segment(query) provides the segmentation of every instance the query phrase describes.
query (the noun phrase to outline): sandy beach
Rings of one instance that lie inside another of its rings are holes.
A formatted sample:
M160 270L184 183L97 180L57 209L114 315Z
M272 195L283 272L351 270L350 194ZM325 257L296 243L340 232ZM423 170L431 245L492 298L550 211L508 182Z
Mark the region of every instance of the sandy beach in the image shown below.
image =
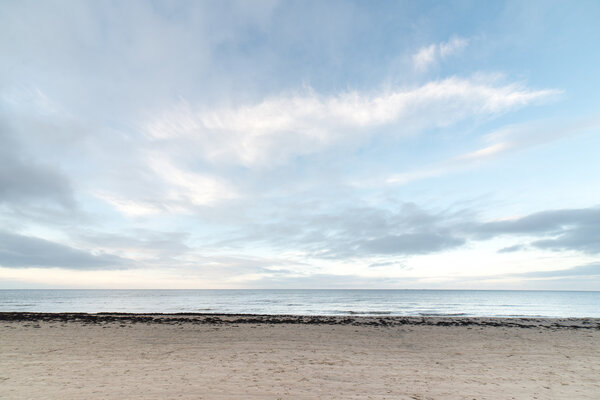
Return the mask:
M502 319L478 318L326 317L208 315L63 314L0 313L0 398L7 399L176 399L523 399L600 399L600 319Z

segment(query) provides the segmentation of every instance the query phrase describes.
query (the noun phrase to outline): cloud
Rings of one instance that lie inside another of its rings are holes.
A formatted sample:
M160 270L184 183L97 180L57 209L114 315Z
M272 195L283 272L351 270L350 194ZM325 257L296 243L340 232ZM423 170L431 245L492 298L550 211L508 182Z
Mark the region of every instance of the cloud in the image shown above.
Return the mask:
M181 146L190 147L205 159L213 163L238 164L248 167L280 164L294 157L315 153L343 143L360 142L377 133L379 127L394 126L393 135L400 136L432 127L446 126L469 117L480 115L493 115L543 100L556 94L557 90L531 90L516 84L497 85L493 82L476 79L450 78L438 81L433 81L416 88L387 90L374 93L346 92L331 96L321 95L311 90L303 94L283 95L266 99L260 103L226 108L206 109L183 102L144 124L143 129L151 139L159 143L180 142Z
M295 274L283 274L260 277L252 281L248 282L248 286L254 288L281 288L304 289L308 288L315 289L362 289L369 287L381 289L388 288L397 288L405 286L407 282L411 282L416 279L410 278L397 278L375 277L337 274L313 274L308 276L304 276Z
M536 236L540 239L529 242L529 246L540 249L558 251L572 250L590 254L600 254L600 208L593 207L584 209L574 209L552 210L535 213L527 216L506 220L483 223L474 227L473 232L480 240L503 235ZM514 250L509 248L502 251L509 251Z
M416 42L430 16L428 11L395 12L356 3L325 2L306 7L296 3L200 2L0 2L0 75L0 226L14 237L2 246L2 258L19 274L26 265L52 266L51 258L78 276L74 269L109 269L141 265L155 269L157 287L165 275L185 281L190 274L216 282L328 272L352 264L356 275L393 273L413 257L449 252L462 248L488 248L520 252L497 258L526 257L558 251L597 253L597 228L584 222L533 231L494 231L473 214L436 209L421 199L435 197L435 205L471 195L460 191L443 198L451 180L419 192L420 187L400 188L382 184L386 177L396 185L455 172L501 156L567 136L578 129L560 131L560 120L507 126L467 144L479 132L480 122L550 100L561 92L534 70L538 87L513 81L523 75L502 58L502 47L481 49L477 56L478 66L507 67L517 78L460 68L461 77L449 76L446 68L473 46L475 39L445 36L442 43ZM444 161L418 168L451 148L459 149ZM346 185L361 175L371 180L369 188ZM486 181L471 190L489 192L497 182ZM568 113L575 102L544 111ZM507 119L530 118L525 112L508 115ZM585 170L585 166L573 166L573 175ZM436 71L436 78L428 79L427 71ZM46 277L59 272L46 269Z
M401 185L420 180L439 177L476 167L482 163L511 153L525 150L584 133L600 127L600 120L596 118L583 118L576 120L559 122L552 119L509 125L484 135L483 140L484 144L480 148L453 157L436 164L431 165L415 170L393 174L386 178L385 182L389 184Z
M523 250L525 250L527 247L521 244L516 244L518 245L509 246L498 250L498 253L508 253L517 252Z
M279 251L299 252L310 259L336 260L367 259L374 257L383 257L382 262L420 255L433 254L499 238L509 238L515 241L514 245L500 249L500 253L522 252L534 249L556 251L569 251L592 255L600 253L600 208L595 207L579 209L550 210L532 214L518 218L495 221L482 221L477 219L475 210L465 209L431 211L412 203L404 203L392 209L373 207L353 207L335 211L309 210L299 205L287 211L260 215L239 225L230 238L206 243L207 248L222 249L259 247Z
M529 272L517 274L512 274L515 276L527 278L548 278L579 277L600 277L600 264L596 263L592 263L594 264L583 265L565 269L546 271L539 271Z
M593 224L587 221L562 230L560 234L553 238L538 240L531 242L531 246L542 249L547 249L555 251L561 251L576 250L591 254L596 254L600 253L600 230L598 227L598 219Z
M190 239L190 234L186 232L167 232L138 228L128 230L119 233L115 232L109 233L89 231L85 231L78 233L77 237L85 246L102 249L127 258L139 260L142 259L146 262L151 259L158 260L170 259L188 254L192 249L186 242Z
M75 204L71 184L66 175L53 165L46 165L25 154L13 137L13 131L0 115L0 203L8 204L14 207L20 207L27 203L37 204L50 202L63 208L72 208Z
M463 50L468 44L468 40L463 38L457 37L452 37L449 41L440 43L438 46L440 56L442 59L455 54L458 52Z
M161 202L155 201L156 202L132 200L132 199L114 194L103 192L94 192L95 197L99 198L113 207L122 214L133 217L147 216L160 213L165 211L165 208Z
M96 254L39 238L0 231L0 265L4 267L15 268L44 267L55 267L71 269L108 269L123 268L130 265L130 261L107 253L100 253Z
M117 192L97 190L93 191L94 196L109 204L124 215L135 217L146 216L163 213L187 213L194 212L199 207L209 207L221 204L225 201L235 199L239 196L235 187L226 181L223 177L210 173L200 173L176 166L174 161L164 153L154 151L142 157L140 173L147 179L147 183L137 181L136 186L143 186L143 191L133 190L126 187Z
M512 147L510 143L502 142L487 146L478 150L457 156L454 160L457 161L475 161L492 157L497 155L508 150Z
M600 208L587 208L585 209L569 209L544 211L531 214L523 217L506 219L479 224L474 231L479 235L483 237L493 236L505 234L560 234L566 230L575 229L584 226L594 225L600 223Z
M600 128L600 120L596 116L591 118L584 118L562 121L558 121L552 118L548 119L517 124L508 125L483 136L484 147L475 151L458 156L453 160L460 161L480 160L495 157L507 152L526 149L577 135L591 130Z
M436 61L437 57L438 49L437 45L433 44L422 48L413 56L413 62L416 68L420 70L424 70L425 69Z
M463 50L467 46L469 41L466 39L458 37L453 37L448 41L437 44L433 44L420 48L413 56L413 61L414 67L418 70L424 71L434 65L450 56L454 55Z
M385 236L374 239L368 240L359 246L368 253L380 255L399 254L427 254L441 251L447 249L458 247L464 244L466 240L462 238L454 237L447 232L441 231L435 231L431 232L424 232Z
M237 195L233 187L224 182L223 180L208 174L202 174L183 170L175 166L173 162L168 158L159 154L152 154L148 156L148 164L151 170L171 187L176 188L166 195L170 204L183 203L190 203L194 205L210 205L220 201L235 198Z
M433 280L420 277L377 277L340 274L319 274L305 275L291 274L267 275L248 282L249 287L262 288L311 288L318 289L341 288L359 288L372 287L381 289L388 288L394 289L412 287L446 288L449 286L455 288L480 288L485 287L500 288L512 287L505 283L507 279L512 280L518 280L518 287L525 289L553 289L564 290L565 286L560 287L560 282L578 283L577 287L588 287L592 290L598 290L597 282L600 275L600 264L594 263L564 269L527 272L514 274L497 275L492 277L472 276L441 276ZM558 286L552 282L558 282Z
M419 170L410 171L410 172L397 173L390 176L385 180L386 183L396 185L402 185L407 184L411 182L420 180L425 179L438 177L449 173L449 169L442 166L437 167L430 167Z
M236 246L240 244L263 243L278 249L291 249L304 252L309 257L328 259L344 259L377 256L404 256L433 253L462 246L466 241L459 231L454 231L450 228L457 223L460 213L451 213L437 214L428 212L412 203L404 203L396 210L391 211L372 207L351 208L335 213L320 212L316 210L304 213L298 209L285 219L266 223L256 223L246 226L238 237L215 244L210 246Z
M19 207L26 203L30 203L51 202L65 208L70 208L74 207L74 201L70 182L65 175L53 168L38 164L35 161L20 159L4 152L0 150L0 203L11 204L9 205Z

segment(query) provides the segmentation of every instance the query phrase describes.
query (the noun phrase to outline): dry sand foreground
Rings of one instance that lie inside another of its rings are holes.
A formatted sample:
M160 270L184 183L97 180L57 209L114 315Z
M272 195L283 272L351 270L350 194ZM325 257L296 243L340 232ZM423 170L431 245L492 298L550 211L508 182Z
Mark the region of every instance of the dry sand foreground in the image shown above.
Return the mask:
M452 318L343 318L174 315L86 315L0 313L0 399L11 399L333 399L600 399L600 320L516 320Z

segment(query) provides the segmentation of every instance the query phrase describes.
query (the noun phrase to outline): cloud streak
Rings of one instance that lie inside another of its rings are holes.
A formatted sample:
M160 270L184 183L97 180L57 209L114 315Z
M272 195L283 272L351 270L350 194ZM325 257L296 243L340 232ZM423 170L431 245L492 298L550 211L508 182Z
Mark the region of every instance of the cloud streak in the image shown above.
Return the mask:
M469 169L480 164L512 153L529 149L578 135L600 127L600 122L597 118L577 120L559 123L553 120L546 120L510 125L483 135L483 145L478 149L460 154L436 164L430 165L423 168L405 172L393 174L386 178L386 183L401 185L424 179L439 177Z
M442 42L438 44L433 44L426 46L420 48L412 57L415 69L422 71L425 71L439 62L449 57L458 53L468 46L469 41L466 39L458 37L454 37L446 42Z
M481 115L493 115L545 100L557 94L557 90L531 90L515 84L499 85L492 82L473 79L448 78L440 81L433 81L415 88L387 90L376 93L347 92L332 96L325 96L309 90L306 94L284 95L267 99L259 103L229 108L206 109L194 107L184 102L145 124L143 128L150 138L158 142L168 142L179 141L182 146L191 146L211 163L234 163L249 167L280 164L294 157L316 153L346 142L363 142L381 127L394 127L392 135L403 136L429 128L446 126L469 117Z
M62 208L72 208L75 204L71 183L65 174L53 165L46 165L26 156L19 145L14 139L14 131L5 122L0 113L0 204L8 204L12 207L20 207L28 203L40 204L51 203Z
M594 208L577 208L597 202L594 179L600 172L594 151L599 146L598 119L582 120L598 110L596 81L583 79L594 74L595 55L569 45L597 30L589 5L573 7L549 21L547 12L533 22L547 24L536 37L528 37L531 21L505 20L520 7L406 7L402 3L314 2L308 6L295 2L76 2L49 1L0 2L0 87L0 272L56 282L52 276L70 276L74 287L85 274L93 285L134 286L140 277L150 286L224 286L255 283L320 286L337 279L349 286L388 285L375 277L468 275L487 262L497 274L582 265L600 254ZM485 221L481 215L512 216L515 209L530 213L510 220ZM535 121L541 113L553 118ZM489 168L475 168L493 160Z
M22 268L41 267L48 268L55 267L71 269L113 269L122 268L131 265L131 261L106 253L100 253L96 254L39 238L0 231L0 266L14 268Z
M519 274L512 274L515 276L529 278L535 278L558 279L566 277L590 277L588 278L600 277L600 264L594 263L595 264L581 265L570 268L557 270L528 272Z
M514 219L484 223L474 228L474 233L481 238L488 238L503 235L530 235L540 237L528 243L529 246L540 249L556 251L578 251L589 254L600 254L600 208L595 207L586 209L570 209L545 211ZM518 250L521 248L506 248L502 251Z
M519 243L500 249L501 254L527 250L534 248L553 251L572 251L591 255L600 254L600 208L550 210L512 219L497 221L478 221L473 210L461 210L437 212L428 211L412 203L406 203L394 210L386 210L372 207L352 208L336 213L324 213L314 212L307 214L298 212L284 220L247 225L239 237L213 244L217 247L235 247L241 244L260 243L275 249L291 249L304 252L306 256L318 259L358 259L372 257L403 257L437 253L442 251L455 249L474 243L500 238L511 238Z
M452 229L461 218L462 212L440 214L430 213L412 203L405 203L395 210L387 210L369 207L359 207L347 209L342 212L330 213L314 211L306 214L299 211L285 220L262 224L260 223L246 226L241 236L215 245L217 246L232 247L248 243L263 243L278 249L292 249L303 252L310 257L325 259L346 259L379 256L408 256L433 253L462 246L466 240L457 229Z

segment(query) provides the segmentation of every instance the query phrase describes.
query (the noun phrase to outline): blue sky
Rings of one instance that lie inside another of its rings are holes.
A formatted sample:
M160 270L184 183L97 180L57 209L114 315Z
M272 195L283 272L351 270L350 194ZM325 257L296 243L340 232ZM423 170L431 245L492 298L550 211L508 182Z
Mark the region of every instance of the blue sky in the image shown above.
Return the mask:
M600 290L600 95L600 24L600 2L573 2L351 2L261 1L217 2L3 1L0 5L0 205L0 288L415 288Z

